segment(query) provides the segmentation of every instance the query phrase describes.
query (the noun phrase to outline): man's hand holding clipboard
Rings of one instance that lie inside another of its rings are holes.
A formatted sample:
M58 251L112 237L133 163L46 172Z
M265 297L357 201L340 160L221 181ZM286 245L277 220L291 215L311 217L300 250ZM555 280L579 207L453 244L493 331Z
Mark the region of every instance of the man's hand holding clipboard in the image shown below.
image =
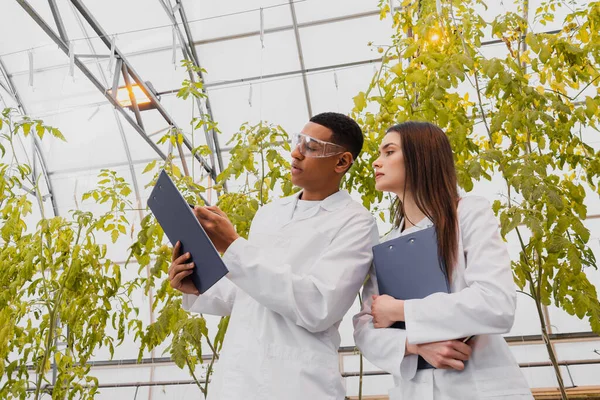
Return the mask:
M224 213L215 207L192 207L185 199L167 173L163 170L160 174L148 200L148 205L169 240L174 246L171 265L169 269L169 278L171 286L185 293L197 295L206 291L227 274L228 270L221 258L219 252L224 252L233 241L238 237L233 226ZM207 230L204 229L203 224L207 226Z
M237 233L233 225L226 214L218 206L208 206L206 207L194 206L194 213L202 226L214 245L218 252L222 254L226 251L231 244L240 237Z

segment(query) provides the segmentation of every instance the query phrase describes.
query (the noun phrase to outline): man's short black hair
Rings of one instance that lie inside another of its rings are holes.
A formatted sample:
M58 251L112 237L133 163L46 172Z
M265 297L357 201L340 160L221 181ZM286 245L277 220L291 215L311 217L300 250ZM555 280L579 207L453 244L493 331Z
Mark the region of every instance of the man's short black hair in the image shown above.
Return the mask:
M364 140L360 126L351 118L343 114L332 112L326 112L313 116L309 121L323 126L329 129L333 132L331 141L346 148L352 155L354 160L357 159L362 149Z

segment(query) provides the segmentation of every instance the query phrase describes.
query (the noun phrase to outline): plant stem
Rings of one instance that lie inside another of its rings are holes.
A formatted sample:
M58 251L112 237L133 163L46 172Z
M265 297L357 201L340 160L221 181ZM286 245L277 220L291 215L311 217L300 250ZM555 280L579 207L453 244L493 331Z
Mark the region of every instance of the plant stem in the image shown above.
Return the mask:
M363 380L363 370L364 366L363 357L362 353L360 353L360 357L359 378L359 385L358 400L362 400Z
M193 370L188 358L186 356L186 363L191 374L196 384L205 396L206 397L205 389L204 389L199 381L196 376Z
M209 379L213 369L214 363L215 361L218 357L216 353L213 353L213 355L210 363L207 369L205 381L205 385L203 393L205 394L205 397L207 397L208 391Z

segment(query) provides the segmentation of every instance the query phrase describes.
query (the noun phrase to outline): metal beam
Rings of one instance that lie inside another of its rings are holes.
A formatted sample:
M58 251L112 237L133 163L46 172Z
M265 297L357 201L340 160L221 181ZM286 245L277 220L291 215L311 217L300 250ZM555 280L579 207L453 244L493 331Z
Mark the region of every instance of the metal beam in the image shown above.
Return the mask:
M120 367L130 366L133 367L141 367L162 364L175 364L170 357L159 357L155 358L142 358L141 360L135 359L108 360L96 361L90 361L85 365L95 368ZM586 341L592 339L600 342L600 335L590 332L575 332L571 333L555 334L549 336L553 342L558 343L577 341ZM523 336L509 336L503 337L510 346L521 344L532 345L536 345L543 340L542 335L527 335ZM343 346L338 348L338 354L342 356L359 355L356 346ZM202 354L202 362L210 361L212 358L212 354ZM571 365L576 363L576 360L570 361L568 360L560 362ZM27 368L31 370L35 369L35 365L29 365ZM527 364L533 365L532 362Z
M89 80L121 114L126 120L164 161L167 157L148 136L145 131L116 100L98 80L75 54L74 59L75 64ZM16 0L20 5L56 44L67 56L69 53L69 47L52 29L43 19L31 6L27 0ZM116 54L129 73L155 105L158 110L168 123L177 129L179 129L153 93L148 88L139 76L122 55L118 49L115 49ZM89 14L82 14L82 17L88 21L94 30L99 34L103 33L102 29L97 24ZM213 170L202 157L196 154L191 156L196 157L204 168L209 174L214 174ZM81 14L83 6L76 0L72 0L73 4ZM107 34L102 37L104 43L110 47ZM183 142L191 149L191 145L185 137Z
M325 71L359 66L382 62L382 57L378 58L352 62L317 67L276 73L260 76L254 76L223 81L218 82L208 83L204 86L208 89L225 86L239 84L250 83L255 81L291 77L291 76L321 72ZM158 93L159 95L172 94L177 93L180 89L173 89L171 90L163 91Z
M35 161L37 153L41 168L48 191L54 215L55 216L59 215L57 203L54 194L54 192L51 180L50 180L46 161L42 151L41 150L39 141L35 134L32 133L34 154L32 156L34 160L34 165L32 166L36 171L36 166ZM19 95L10 75L8 73L3 62L0 57L0 71L4 77L12 95L17 103L20 110L23 115L28 115L27 110ZM38 198L40 210L42 213L42 204L44 200L43 198Z
M298 24L298 28L302 29L308 27L322 25L380 14L377 12L368 12L365 13L350 15L342 17L333 18ZM202 40L194 41L194 46L230 41L238 39L252 37L261 35L259 31L253 31L245 33L218 37ZM158 53L172 50L172 46L165 46L128 53L129 58L138 56ZM265 29L264 33L266 34L293 30L293 25L274 28ZM49 71L66 67L69 64L62 64L34 69L34 73ZM504 44L503 40L489 40L481 43L481 47L492 45ZM88 54L78 54L78 58L108 58L108 55L99 55L95 56ZM551 30L537 33L538 34L556 34L562 32L559 30ZM27 70L13 72L10 76L16 76L28 74ZM206 87L209 87L209 82Z
M62 40L66 43L70 42L69 41L60 13L55 0L48 0L52 14L56 24L57 28L57 29Z
M293 23L295 37L298 56L302 73L302 77L305 97L308 112L309 120L313 116L310 96L306 73L306 68L305 66L302 48L299 30L297 20L295 8L293 0L289 0L291 15Z
M153 149L162 159L166 159L166 155L157 147L157 145L148 138L144 130L138 125L118 102L113 98L85 65L75 55L74 60L75 64L89 80L121 114ZM42 29L59 47L67 56L69 51L68 46L51 28L43 19L31 6L27 0L16 0L22 7Z
M121 63L121 72L128 92L129 98L138 124L145 132L145 127L144 127L139 108L133 92L132 86L129 77L129 72L125 64ZM114 95L116 99L117 94L113 92L113 97ZM118 70L115 73L116 76L119 72ZM113 89L114 87L114 81L113 83Z
M122 60L130 75L140 88L150 100L169 125L173 126L177 131L181 131L175 122L153 92L148 87L144 81L127 60L123 53L115 45L115 55ZM106 45L108 49L111 49L111 43L108 35L85 6L81 0L70 0L90 26L96 33L101 41ZM201 155L197 154L192 155L200 162L203 167L214 179L216 176L213 169L204 159ZM184 137L184 143L189 150L193 150L191 143ZM26 0L16 0L20 3L26 3Z
M308 22L298 24L298 28L303 28L356 19L380 14L377 10L376 12L367 12L363 13ZM260 35L260 31L253 31L245 33L230 35L195 41L193 42L194 46L217 43L227 41L256 36ZM163 46L129 53L128 57L132 57L158 53L172 50L172 46ZM293 25L266 29L263 32L266 34L293 30ZM53 66L34 69L34 73L63 68L66 65L56 65ZM110 55L100 55L78 54L78 58L108 58ZM14 76L22 75L28 73L28 71L19 71L12 74Z
M133 387L146 387L163 386L186 385L197 385L197 383L206 383L205 379L199 379L198 382L191 380L165 381L157 381L145 382L141 381L137 382L113 383L99 383L96 387L100 389L111 389ZM42 392L48 392L52 393L53 387L52 385L47 385L42 388ZM26 390L31 393L37 389L31 387ZM85 388L92 387L89 385L80 385Z
M593 365L600 364L600 359L587 359L583 360L560 361L558 362L559 366L567 366L582 365ZM547 362L543 362L521 363L518 364L520 368L528 368L547 367L551 367L552 363L549 361ZM380 376L389 375L389 373L385 371L380 370L378 371L364 371L362 376ZM344 377L356 377L360 376L360 372L345 372L341 374Z
M210 121L214 121L209 97L204 86L204 79L199 60L193 41L184 7L180 0L176 0L178 8L178 12L181 18L185 34L185 38L182 32L176 18L169 4L166 3L162 0L159 1L170 20L179 38L183 53L184 59L193 63L199 70L197 74L199 80L203 85L201 91L205 96L205 104ZM219 171L220 172L224 169L220 148L218 136L217 132L213 129L210 130L203 126L206 141L211 151L210 157L213 170L215 167L215 159L214 155L216 154ZM199 101L196 101L197 107L202 118L205 114ZM196 81L194 72L187 70L191 81L195 83ZM217 175L215 170L214 179ZM224 187L226 191L225 183Z
M184 4L179 0L175 1L180 5L179 10L180 16L182 20L187 39L188 46L190 47L194 61L197 67L201 68L200 62L194 43L191 31L185 10ZM220 147L219 138L217 132L213 129L211 129L213 139L214 151L216 152L218 167L219 165L219 172L222 172L224 168ZM205 102L206 111L211 121L214 121L210 99L204 85L205 80L202 72L200 69L198 73L200 79L203 84L202 92L206 95ZM223 186L226 192L227 188L226 182L223 182ZM202 113L201 107L200 109Z

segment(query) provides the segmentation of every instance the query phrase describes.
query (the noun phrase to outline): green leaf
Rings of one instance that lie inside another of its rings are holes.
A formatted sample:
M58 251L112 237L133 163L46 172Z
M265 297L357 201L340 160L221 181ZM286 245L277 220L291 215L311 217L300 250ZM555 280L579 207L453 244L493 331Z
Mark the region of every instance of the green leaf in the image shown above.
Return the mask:
M494 214L498 215L498 213L502 206L502 204L499 200L495 200L492 205L492 209L494 213Z
M129 196L132 192L131 188L129 186L125 186L127 187L122 188L120 194L125 197Z
M353 98L353 99L357 112L361 112L366 106L366 100L365 93L361 91L358 95Z
M53 136L65 142L67 141L60 131L56 128L51 128L51 132Z
M155 160L151 162L145 167L145 168L142 173L144 174L150 171L155 168L156 164L157 161Z
M39 123L36 126L36 132L40 139L44 139L43 138L45 132L45 129L43 125Z
M27 135L29 134L31 129L32 123L28 122L22 125L22 128L25 136L29 136Z
M576 246L572 245L568 247L567 255L570 267L574 274L577 275L581 273L581 269L582 265L581 260L579 256L579 252Z
M401 76L403 72L402 64L400 63L396 63L398 64L393 65L390 69L391 72L399 76Z

